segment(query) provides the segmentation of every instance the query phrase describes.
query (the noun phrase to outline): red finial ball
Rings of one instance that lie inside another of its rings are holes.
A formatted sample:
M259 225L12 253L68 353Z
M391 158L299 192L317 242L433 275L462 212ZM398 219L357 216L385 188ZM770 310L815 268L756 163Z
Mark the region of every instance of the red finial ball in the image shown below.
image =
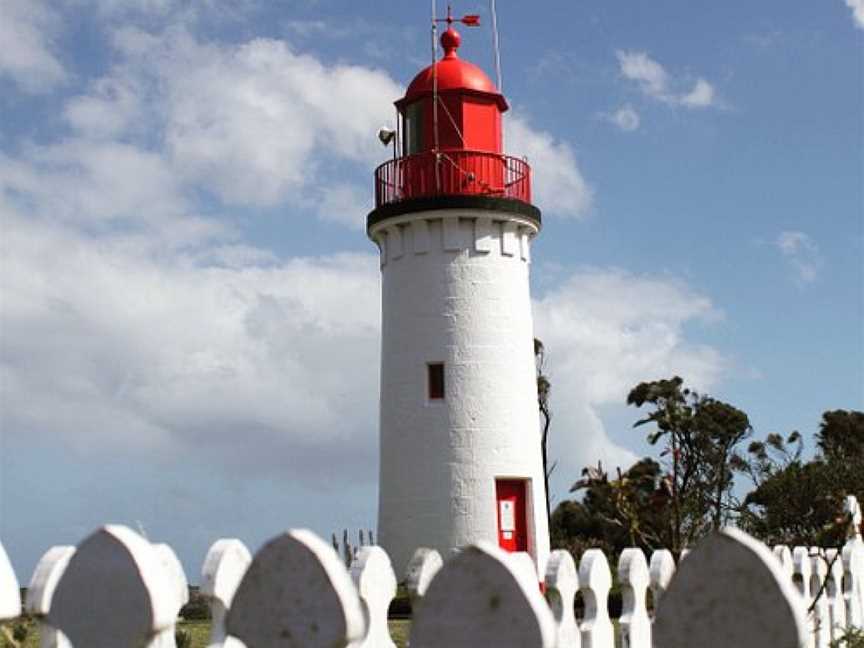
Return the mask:
M452 58L456 57L456 50L459 46L461 42L461 35L451 26L441 35L441 44L445 52L445 58Z

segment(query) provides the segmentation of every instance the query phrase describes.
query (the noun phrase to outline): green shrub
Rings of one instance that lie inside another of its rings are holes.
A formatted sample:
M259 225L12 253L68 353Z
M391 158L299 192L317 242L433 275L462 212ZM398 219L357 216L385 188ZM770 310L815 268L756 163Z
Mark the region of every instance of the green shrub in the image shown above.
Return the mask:
M175 641L177 648L191 648L193 641L192 633L182 630L175 630Z
M831 648L864 648L864 631L854 628L849 630L840 638L831 643Z
M210 608L206 598L196 592L192 592L189 602L180 610L180 617L186 620L194 621L211 620L211 615Z

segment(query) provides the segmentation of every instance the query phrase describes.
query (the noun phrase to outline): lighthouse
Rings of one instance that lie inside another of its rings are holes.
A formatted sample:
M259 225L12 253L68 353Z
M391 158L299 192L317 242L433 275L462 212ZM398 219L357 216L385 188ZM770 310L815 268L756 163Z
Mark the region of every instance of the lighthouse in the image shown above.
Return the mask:
M448 11L447 28L440 37L444 57L418 73L395 105L398 115L393 158L375 169L375 206L367 218L367 235L379 247L382 282L382 317L378 539L401 574L417 547L434 547L446 557L452 549L485 539L511 552L527 552L541 568L549 552L529 283L530 246L541 227L540 211L531 203L531 170L526 160L503 153L502 117L509 107L505 98L481 68L458 57L461 38ZM470 15L460 22L477 23Z

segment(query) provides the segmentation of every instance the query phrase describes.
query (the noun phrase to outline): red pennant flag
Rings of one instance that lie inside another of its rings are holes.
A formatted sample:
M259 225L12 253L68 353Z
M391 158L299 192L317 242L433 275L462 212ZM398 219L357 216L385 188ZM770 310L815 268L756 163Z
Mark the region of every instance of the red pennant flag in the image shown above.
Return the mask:
M464 25L472 27L480 25L480 15L466 15L460 20Z

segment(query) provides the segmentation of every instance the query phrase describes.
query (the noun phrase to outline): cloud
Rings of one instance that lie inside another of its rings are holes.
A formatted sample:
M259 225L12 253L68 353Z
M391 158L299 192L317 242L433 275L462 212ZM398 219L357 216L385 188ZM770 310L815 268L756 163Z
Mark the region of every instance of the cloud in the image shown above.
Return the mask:
M624 78L636 82L645 95L669 105L682 106L688 108L703 108L713 106L717 104L716 92L712 84L700 76L689 91L681 92L675 91L674 87L682 84L673 81L664 67L656 61L650 58L646 52L626 51L619 50L615 53L619 62L620 72Z
M616 406L623 408L628 390L640 381L682 375L690 386L705 389L715 385L727 367L726 359L713 347L693 343L688 339L687 328L690 324L715 322L723 318L709 298L670 278L636 275L620 269L585 268L572 273L556 287L534 302L535 334L543 341L547 354L547 372L552 382L554 456L560 458L555 491L562 494L584 466L602 460L607 467L628 466L636 457L629 449L611 440L602 421L601 412L607 413Z
M305 190L342 177L333 159L368 168L381 157L381 147L373 135L380 124L393 118L392 100L401 94L401 89L385 72L354 65L327 65L312 56L296 53L283 41L259 38L236 46L199 42L183 31L173 31L157 37L137 31L123 30L115 40L127 59L118 76L130 76L140 84L157 90L150 98L152 112L158 111L164 133L165 153L185 182L208 189L229 204L269 206L288 200L306 199Z
M775 244L794 272L796 281L802 284L808 284L814 282L817 278L822 265L822 259L818 245L808 234L800 231L792 230L781 232L776 239Z
M606 119L623 131L630 132L637 130L640 125L640 117L637 111L630 105L628 104L621 107L612 114L606 115Z
M864 29L864 0L845 0L845 4L852 10L854 23L859 29Z
M335 254L318 258L290 258L277 261L253 248L212 246L189 252L157 253L148 248L133 249L110 237L93 238L78 231L5 212L2 250L4 261L2 326L5 341L2 350L4 429L80 449L122 447L127 451L182 452L205 444L214 450L209 457L228 469L251 465L266 473L286 469L301 473L320 469L303 461L311 456L338 458L348 451L372 458L376 415L379 330L378 260L371 255ZM248 435L254 435L255 444L237 443Z
M533 129L523 118L512 114L505 120L505 150L514 156L526 156L532 168L532 188L534 201L543 211L567 218L577 218L586 214L592 203L594 193L579 169L573 150L569 144L555 139L550 133Z
M27 93L40 93L49 91L67 79L67 73L62 64L53 51L53 40L60 26L60 17L45 3L39 0L5 0L0 7L0 77L7 76Z
M703 79L700 78L689 93L680 97L680 101L681 105L692 108L712 106L715 102L715 91L712 85Z

